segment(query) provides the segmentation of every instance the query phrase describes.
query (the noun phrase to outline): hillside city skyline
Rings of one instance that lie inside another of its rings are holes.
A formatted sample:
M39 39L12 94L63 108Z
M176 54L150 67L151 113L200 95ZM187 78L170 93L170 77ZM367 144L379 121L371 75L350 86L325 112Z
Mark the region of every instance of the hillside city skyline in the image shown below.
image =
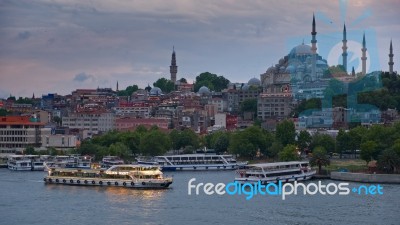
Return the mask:
M209 72L224 76L232 82L245 83L252 78L257 78L303 40L305 44L311 45L310 22L314 12L317 21L318 39L317 47L325 45L335 32L340 34L345 21L350 34L353 31L366 31L367 49L373 54L378 66L366 72L374 70L388 71L389 42L393 40L394 64L394 71L398 71L396 56L399 48L398 27L394 7L373 2L343 1L327 3L306 2L316 6L305 9L278 2L244 4L239 2L224 9L222 3L209 4L202 6L192 2L184 5L177 2L171 6L166 6L160 2L123 4L117 0L115 6L108 3L98 4L77 3L73 5L63 1L48 3L44 1L35 3L25 2L18 4L5 3L0 9L4 21L0 29L5 35L0 43L4 50L0 56L0 71L2 75L0 79L0 98L6 98L11 95L18 97L40 96L47 93L70 94L74 89L103 87L114 89L118 81L120 90L136 83L142 89L162 77L170 79L169 69L173 45L175 49L178 69L177 79L186 78L191 84L200 73ZM41 21L41 11L55 17L55 23ZM196 7L210 8L205 15L201 14ZM328 60L328 65L332 66L326 52L321 52L322 57ZM100 15L111 15L110 20L101 19ZM277 16L272 8L278 8L281 16ZM18 12L25 12L23 17L15 18ZM349 37L360 43L362 36L358 37ZM121 22L130 22L129 25L116 26ZM121 20L122 15L129 15L127 20ZM341 44L341 38L335 37L337 43ZM197 33L197 38L186 38ZM166 23L164 28L159 28L161 23ZM355 61L349 54L348 61ZM165 32L158 38L157 32ZM361 49L353 54L361 54ZM135 22L133 18L142 18ZM263 9L268 13L262 14ZM23 6L30 6L29 10Z

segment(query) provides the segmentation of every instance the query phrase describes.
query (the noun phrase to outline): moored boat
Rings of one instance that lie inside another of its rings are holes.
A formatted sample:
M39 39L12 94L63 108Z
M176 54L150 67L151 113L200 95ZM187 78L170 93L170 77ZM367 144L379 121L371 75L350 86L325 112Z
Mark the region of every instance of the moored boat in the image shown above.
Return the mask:
M116 187L139 188L168 188L173 181L173 178L164 178L162 173L158 167L150 166L145 166L126 164L128 165L115 165L106 170L85 170L77 169L53 168L48 171L48 175L44 178L45 184L83 185L81 186L111 186Z
M117 156L105 156L100 163L101 168L102 168L106 169L111 167L115 165L119 165L124 164L124 161Z
M311 169L309 162L301 161L292 161L288 162L266 163L254 164L250 164L236 171L235 181L242 183L255 183L259 181L264 184L278 181L287 182L307 180L312 178L316 171Z
M10 155L9 154L7 163L8 169L18 171L27 171L32 170L32 160L26 155Z
M160 166L163 171L169 171L192 170L233 170L238 168L247 164L247 162L239 162L231 155L225 155L203 154L185 154L181 155L155 156L150 160L146 160L138 159L138 165L149 165Z

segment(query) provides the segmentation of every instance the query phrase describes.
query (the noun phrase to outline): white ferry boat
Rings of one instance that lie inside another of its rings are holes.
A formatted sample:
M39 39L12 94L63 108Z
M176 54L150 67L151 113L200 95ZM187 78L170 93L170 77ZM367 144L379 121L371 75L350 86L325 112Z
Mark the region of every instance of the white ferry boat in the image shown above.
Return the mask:
M36 155L31 157L30 156L32 168L33 171L43 171L45 168L44 162L46 157L48 156L42 156Z
M26 155L9 155L8 158L7 163L8 169L18 171L28 171L32 170L32 160Z
M181 155L159 156L153 157L150 161L146 160L138 159L138 165L152 165L159 166L164 171L197 170L233 170L245 165L247 165L247 162L237 162L235 158L231 155L221 155L199 154L185 154Z
M311 169L309 162L297 161L291 161L289 162L266 163L258 164L250 164L241 169L237 169L235 180L242 183L254 183L259 181L264 184L278 181L287 182L307 180L312 178L316 171Z
M117 156L105 156L100 163L101 168L105 168L106 169L112 167L114 165L119 165L124 164L124 161Z
M60 169L52 168L44 179L46 184L82 185L83 186L111 186L116 187L139 188L167 188L173 182L173 178L164 178L162 173L158 167L150 166L130 165L115 165L106 170L93 170L71 169Z
M58 156L53 157L55 158L49 159L45 162L44 163L45 170L47 171L53 168L75 168L90 169L91 167L92 161L92 157L87 155L83 156L77 155L62 155Z

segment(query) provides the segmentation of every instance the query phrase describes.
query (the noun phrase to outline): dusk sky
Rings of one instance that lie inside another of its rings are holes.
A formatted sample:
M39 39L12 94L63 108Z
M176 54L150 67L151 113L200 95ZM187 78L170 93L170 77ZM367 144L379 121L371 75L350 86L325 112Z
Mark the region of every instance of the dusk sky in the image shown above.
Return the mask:
M135 84L142 88L162 77L170 79L169 68L173 45L176 51L178 70L177 79L184 77L191 82L202 72L208 71L225 77L232 82L245 82L254 77L258 77L303 40L305 44L310 44L312 15L314 11L316 17L318 48L323 50L341 42L341 35L344 20L349 34L348 40L357 43L362 42L362 34L365 30L369 55L368 60L375 59L374 66L370 71L376 69L387 71L390 38L393 40L394 56L394 70L399 72L400 58L400 1L396 0L303 1L261 0L198 0L194 1L174 0L84 0L0 0L0 98L6 98L11 94L15 96L31 97L33 92L37 97L49 93L67 94L78 88L115 87L118 80L120 89ZM340 47L326 52L319 52L330 63L342 59L333 59L342 52ZM349 57L350 62L358 70L356 57ZM361 49L355 49L354 56L361 54Z

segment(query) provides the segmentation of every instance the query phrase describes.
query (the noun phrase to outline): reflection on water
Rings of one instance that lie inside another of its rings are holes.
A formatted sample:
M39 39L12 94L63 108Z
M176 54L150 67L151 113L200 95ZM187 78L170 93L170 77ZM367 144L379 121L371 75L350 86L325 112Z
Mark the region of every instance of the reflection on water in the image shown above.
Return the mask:
M124 200L135 199L139 198L143 200L152 200L161 198L165 193L169 189L159 189L155 190L147 189L131 189L125 188L111 187L103 188L97 187L98 191L103 192L110 198L118 199L122 198Z
M94 191L98 193L105 194L109 200L115 202L119 202L128 201L133 199L150 200L156 200L162 198L169 189L138 189L119 187L111 187L89 186L67 185L47 184L43 184L48 191L60 190L69 194L81 193L89 191L92 192Z
M1 224L32 224L49 225L92 224L101 225L116 224L121 225L140 224L191 224L309 224L399 224L400 218L398 211L400 207L400 185L384 185L384 195L374 196L370 195L366 196L351 195L347 196L325 196L321 195L307 196L299 195L288 198L284 201L278 196L257 196L247 201L243 195L225 195L221 196L213 195L188 195L188 181L196 177L196 183L227 183L233 181L234 171L167 173L174 176L174 182L170 189L151 190L147 189L132 189L120 187L80 186L59 185L51 184L46 185L43 181L44 173L18 172L0 169L0 208ZM325 180L323 183L336 181Z

